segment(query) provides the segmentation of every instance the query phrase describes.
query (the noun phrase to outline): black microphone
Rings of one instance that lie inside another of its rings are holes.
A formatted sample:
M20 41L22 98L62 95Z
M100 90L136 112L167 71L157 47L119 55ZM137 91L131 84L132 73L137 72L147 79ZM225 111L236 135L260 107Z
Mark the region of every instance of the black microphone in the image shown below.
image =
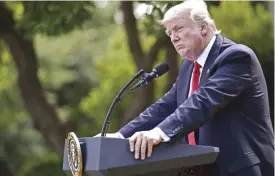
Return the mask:
M132 87L129 91L132 91L146 84L150 84L154 78L160 77L161 76L166 73L170 69L168 64L165 62L159 65L155 68L153 69L151 73L144 73L141 80Z
M138 71L134 76L134 77L130 78L132 79L126 83L116 96L111 105L112 106L110 106L105 119L103 124L101 132L101 136L105 136L106 134L107 129L110 124L110 116L113 110L115 105L121 101L122 96L126 95L128 93L123 94L123 93L129 86L132 82L133 82L139 77L143 74L144 74L144 71L142 70Z

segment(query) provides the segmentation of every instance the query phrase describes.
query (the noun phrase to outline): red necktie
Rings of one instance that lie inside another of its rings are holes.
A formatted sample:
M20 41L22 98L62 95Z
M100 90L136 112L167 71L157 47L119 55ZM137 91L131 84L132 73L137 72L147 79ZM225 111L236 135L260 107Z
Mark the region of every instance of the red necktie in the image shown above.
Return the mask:
M194 62L194 67L192 79L191 94L198 89L199 85L200 71L201 66L196 62ZM195 136L194 131L188 134L188 140L190 145L196 145L195 138Z

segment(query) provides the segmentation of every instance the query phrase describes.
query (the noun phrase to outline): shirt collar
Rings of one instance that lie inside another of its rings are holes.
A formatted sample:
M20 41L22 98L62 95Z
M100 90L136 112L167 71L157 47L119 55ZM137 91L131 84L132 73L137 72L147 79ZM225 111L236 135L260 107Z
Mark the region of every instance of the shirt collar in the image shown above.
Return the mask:
M196 61L202 66L200 67L204 67L204 65L211 49L215 41L216 37L216 35L214 35L211 39L207 46L202 53L197 59Z

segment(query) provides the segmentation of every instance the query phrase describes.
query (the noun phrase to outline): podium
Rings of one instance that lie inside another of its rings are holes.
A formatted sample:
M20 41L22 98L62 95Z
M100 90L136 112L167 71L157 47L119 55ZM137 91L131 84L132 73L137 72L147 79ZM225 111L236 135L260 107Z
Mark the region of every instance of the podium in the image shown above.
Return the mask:
M158 175L156 176L167 175L174 175L173 172L178 172L180 168L184 167L208 164L213 163L216 159L219 152L219 149L215 147L205 146L198 146L200 145L193 146L186 144L161 143L153 148L153 152L151 157L144 160L136 160L133 153L130 152L128 139L121 139L102 137L88 137L86 138L78 138L79 141L82 155L83 167L83 176L149 176ZM71 172L68 160L68 147L67 149L68 139L65 143L63 163L63 169L67 176L73 176L72 172Z

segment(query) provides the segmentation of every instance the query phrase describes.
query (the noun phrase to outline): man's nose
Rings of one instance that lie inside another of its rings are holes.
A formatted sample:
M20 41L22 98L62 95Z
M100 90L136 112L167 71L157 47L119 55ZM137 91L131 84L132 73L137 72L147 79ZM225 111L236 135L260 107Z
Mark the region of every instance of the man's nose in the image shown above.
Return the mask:
M173 32L172 31L170 38L172 43L174 43L178 41L179 39L179 37Z

